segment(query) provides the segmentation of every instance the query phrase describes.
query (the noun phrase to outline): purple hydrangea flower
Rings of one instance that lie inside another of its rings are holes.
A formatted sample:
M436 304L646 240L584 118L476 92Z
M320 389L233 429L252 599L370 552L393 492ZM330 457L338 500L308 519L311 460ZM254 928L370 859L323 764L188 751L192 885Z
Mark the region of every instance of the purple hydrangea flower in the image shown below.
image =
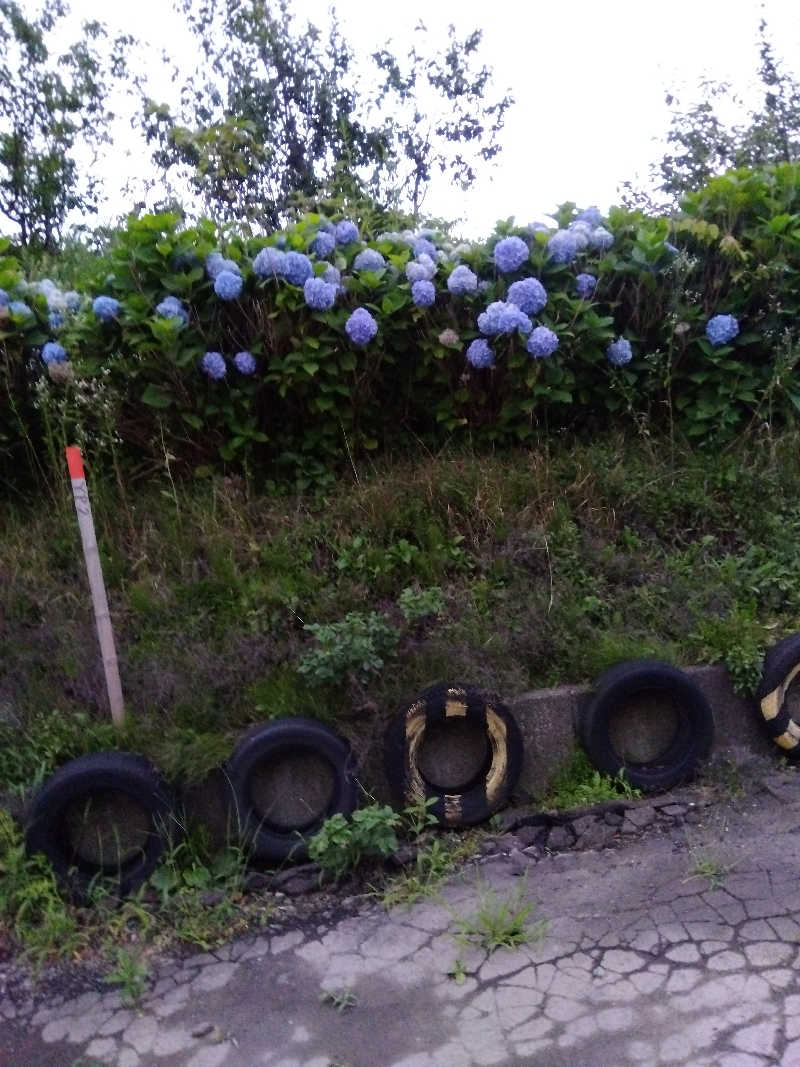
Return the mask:
M9 305L10 299L6 291L0 288L0 307L6 307Z
M338 289L341 284L341 273L335 266L329 265L325 270L321 276L322 280Z
M307 279L304 284L304 294L306 305L315 310L325 311L333 307L337 292L337 285L329 283L322 277L313 277Z
M630 342L624 338L619 338L608 345L606 352L608 362L615 366L621 366L630 362L632 358L632 350Z
M25 302L16 300L18 301L11 301L8 306L10 313L21 316L28 317L34 315L31 309Z
M525 242L518 236L511 236L502 239L495 245L493 254L496 267L503 273L510 273L516 271L529 258L529 249Z
M51 311L48 316L48 322L51 330L57 330L63 325L64 319L64 315L59 311Z
M67 355L65 349L59 344L50 340L43 346L41 354L42 361L47 365L54 363L62 363L67 361Z
M284 274L288 282L298 286L302 286L308 278L313 277L313 266L310 259L305 255L301 253L291 251L285 254L284 267Z
M706 335L710 343L715 347L726 344L737 336L739 332L739 324L736 318L731 315L716 315L709 320L706 326Z
M486 340L481 337L472 341L467 349L466 356L467 361L474 367L478 369L484 369L492 366L494 362L494 354L492 349Z
M407 280L412 283L423 280L432 280L436 272L436 264L431 257L424 253L416 260L412 260L406 265L405 272Z
M608 230L603 227L597 227L591 233L589 238L590 244L594 249L601 251L607 251L614 243L614 236Z
M118 315L120 308L119 301L111 297L102 295L95 298L92 305L95 316L103 322L107 322L113 319Z
M575 279L577 292L581 299L587 300L591 298L597 283L596 277L591 274L585 273L581 273Z
M588 247L591 232L591 228L587 223L580 221L574 221L568 226L568 231L574 237L578 251L583 251Z
M529 354L537 358L545 358L550 356L556 351L559 346L559 339L553 331L546 327L542 326L538 326L532 332L526 343L526 349Z
M425 254L433 259L436 256L437 252L436 246L429 240L425 237L420 236L413 241L412 246L412 250L416 259Z
M508 301L516 305L528 315L535 315L547 304L547 293L540 281L534 278L525 278L512 283L508 291Z
M354 310L345 323L345 330L352 343L359 345L365 345L375 337L378 329L377 323L368 310L360 306Z
M201 361L201 368L208 377L213 380L222 380L226 375L226 364L223 356L217 352L206 352Z
M591 206L577 213L575 221L586 222L590 228L597 228L601 226L603 221L603 217L597 206Z
M81 301L80 295L75 291L70 291L65 294L65 305L67 310L71 312L76 312L80 309Z
M172 319L176 319L184 323L188 323L189 319L188 313L179 300L175 297L171 295L164 298L156 307L156 313L161 317Z
M241 276L237 273L223 269L216 277L214 284L214 291L222 300L237 300L241 293L243 284Z
M412 288L412 298L415 305L421 307L428 307L434 304L435 300L435 287L431 281L422 279L413 283Z
M447 286L449 291L455 295L464 295L476 292L478 285L478 280L476 275L467 265L459 265L452 271L447 280Z
M359 239L359 233L357 225L351 220L345 219L336 224L335 231L335 237L337 245L345 245L353 243Z
M266 246L256 256L253 262L253 270L260 277L266 278L283 276L285 272L285 265L286 253L272 246Z
M336 246L335 238L331 233L324 231L319 231L311 245L311 251L317 255L317 257L323 259L328 257L334 250Z
M532 325L530 318L516 304L509 302L497 301L490 304L485 311L478 316L478 326L481 332L486 335L492 335L508 333L519 330L525 333L531 333Z
M255 372L256 366L256 362L254 357L249 351L243 350L236 354L233 361L236 368L243 376L250 376Z
M227 272L236 274L240 274L240 270L239 266L234 260L225 258L218 252L211 252L206 258L206 269L210 278L214 280L223 272Z
M570 264L575 258L578 251L578 242L573 232L563 230L559 230L547 241L547 247L550 258L557 264Z
M360 271L376 271L385 268L386 264L384 257L378 250L367 248L357 254L353 263L353 269Z

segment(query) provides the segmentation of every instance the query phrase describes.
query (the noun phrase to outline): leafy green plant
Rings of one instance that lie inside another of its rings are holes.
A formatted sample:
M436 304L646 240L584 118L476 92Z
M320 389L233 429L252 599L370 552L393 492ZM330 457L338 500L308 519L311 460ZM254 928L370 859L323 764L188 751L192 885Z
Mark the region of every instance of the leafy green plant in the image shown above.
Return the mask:
M355 1007L358 1002L356 996L351 989L345 988L340 989L327 989L322 992L320 996L321 1003L329 1004L339 1012L345 1011Z
M356 811L348 818L339 812L326 819L319 831L309 841L309 856L325 870L330 871L337 881L359 864L364 857L375 856L388 856L398 848L397 830L401 823L401 817L388 806L373 804Z
M375 612L367 613L349 612L341 622L325 624L307 624L304 628L316 638L317 646L302 655L298 663L298 671L315 684L341 683L350 671L362 682L368 681L370 676L384 667L386 659L392 655L398 640L398 632L381 613Z
M548 791L542 802L545 808L568 809L606 802L621 798L634 799L641 796L641 792L630 785L622 770L614 778L601 774L590 762L584 750L576 746L569 760L551 783Z
M471 917L458 919L455 925L455 935L460 944L482 948L491 953L501 947L511 949L531 941L536 942L543 940L549 927L546 920L539 920L531 925L528 920L534 908L534 902L526 898L526 887L523 883L514 894L502 898L492 889L486 889L476 911Z
M149 978L149 970L141 955L121 947L117 949L115 965L104 978L105 983L119 986L122 1000L127 1006L137 1007L147 989Z
M403 590L398 599L398 605L407 622L412 623L431 616L442 616L445 605L443 590L439 587L432 587L418 591L409 587Z
M690 636L699 657L710 662L722 660L727 668L735 691L743 695L750 696L756 691L761 681L766 640L766 633L763 625L755 616L754 604L750 603L744 606L737 605L728 617L700 619L695 633Z

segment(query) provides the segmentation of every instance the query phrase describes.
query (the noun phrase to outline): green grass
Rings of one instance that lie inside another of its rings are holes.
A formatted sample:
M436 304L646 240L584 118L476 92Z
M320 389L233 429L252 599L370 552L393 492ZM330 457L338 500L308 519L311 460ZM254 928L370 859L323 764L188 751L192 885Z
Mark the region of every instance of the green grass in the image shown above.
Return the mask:
M527 887L524 880L514 894L500 896L491 888L483 892L476 911L470 917L457 919L454 928L454 936L461 945L481 948L491 953L500 948L512 949L531 942L536 943L544 939L548 928L547 920L539 920L533 924L528 921L534 909L533 900L526 899Z
M632 799L641 796L640 791L632 787L625 778L623 772L612 778L601 774L590 762L584 750L576 745L569 760L552 782L542 802L543 808L570 809L622 799Z

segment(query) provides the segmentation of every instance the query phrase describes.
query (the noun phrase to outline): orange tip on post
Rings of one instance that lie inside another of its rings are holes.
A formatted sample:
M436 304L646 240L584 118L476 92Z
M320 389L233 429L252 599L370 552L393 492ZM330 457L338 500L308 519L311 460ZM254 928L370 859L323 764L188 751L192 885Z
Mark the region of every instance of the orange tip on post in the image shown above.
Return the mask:
M85 476L80 449L76 446L69 446L65 449L69 474L71 479L83 479Z

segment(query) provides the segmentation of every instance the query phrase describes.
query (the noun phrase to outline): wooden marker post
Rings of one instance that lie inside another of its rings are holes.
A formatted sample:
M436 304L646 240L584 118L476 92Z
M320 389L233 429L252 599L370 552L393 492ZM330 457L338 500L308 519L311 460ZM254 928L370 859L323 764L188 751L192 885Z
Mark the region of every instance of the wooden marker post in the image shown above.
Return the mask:
M88 576L112 719L117 726L124 724L125 714L115 644L93 521L80 450L73 445L65 449Z

